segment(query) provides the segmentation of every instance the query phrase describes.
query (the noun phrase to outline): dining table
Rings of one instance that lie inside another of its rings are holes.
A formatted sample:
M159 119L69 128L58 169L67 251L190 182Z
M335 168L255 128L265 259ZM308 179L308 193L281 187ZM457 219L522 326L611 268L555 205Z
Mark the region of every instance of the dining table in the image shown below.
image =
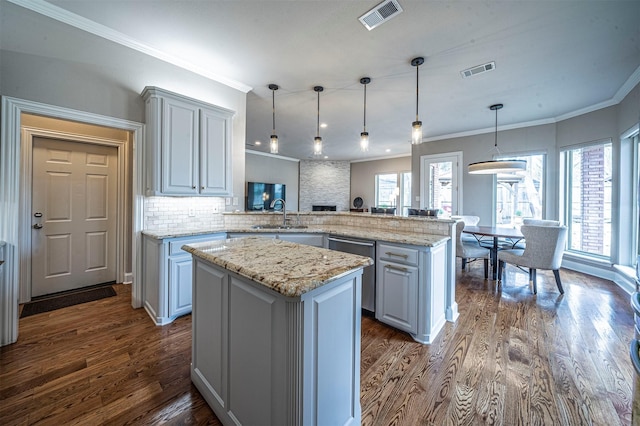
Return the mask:
M505 226L491 226L481 225L479 226L465 226L462 232L473 235L478 241L480 244L483 237L489 237L493 239L492 245L486 248L490 248L492 267L492 274L493 280L496 280L498 267L497 262L497 254L500 247L499 243L501 238L509 239L511 243L511 247L514 248L518 242L524 238L524 237L520 230L517 228Z

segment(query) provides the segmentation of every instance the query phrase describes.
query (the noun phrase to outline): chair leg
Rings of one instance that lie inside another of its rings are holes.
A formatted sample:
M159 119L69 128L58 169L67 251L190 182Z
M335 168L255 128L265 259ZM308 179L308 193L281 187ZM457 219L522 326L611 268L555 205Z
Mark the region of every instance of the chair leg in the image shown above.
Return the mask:
M537 278L536 269L530 269L530 276L532 277L533 285L533 293L536 294L537 294Z
M499 284L500 283L502 282L503 275L503 271L505 267L505 265L504 261L499 260L498 263L497 277L496 278Z
M564 294L564 292L561 281L560 277L559 270L553 270L554 275L556 280L556 283L560 293L563 294Z
M466 260L468 259L464 258L461 258L462 270L464 271L466 268Z
M489 261L488 258L485 258L484 261L484 279L487 280L488 278Z

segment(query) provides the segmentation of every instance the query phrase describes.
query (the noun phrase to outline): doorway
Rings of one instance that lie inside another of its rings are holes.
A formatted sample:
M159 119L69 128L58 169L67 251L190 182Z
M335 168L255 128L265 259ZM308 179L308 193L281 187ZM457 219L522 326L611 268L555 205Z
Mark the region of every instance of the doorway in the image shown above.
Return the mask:
M31 297L35 297L115 281L117 206L117 151L115 147L39 137L33 137L31 212L32 223L31 238Z
M460 185L462 181L461 170L459 166L462 162L462 153L460 152L442 154L421 156L421 198L420 207L423 209L439 209L444 216L459 215L462 210L462 201Z

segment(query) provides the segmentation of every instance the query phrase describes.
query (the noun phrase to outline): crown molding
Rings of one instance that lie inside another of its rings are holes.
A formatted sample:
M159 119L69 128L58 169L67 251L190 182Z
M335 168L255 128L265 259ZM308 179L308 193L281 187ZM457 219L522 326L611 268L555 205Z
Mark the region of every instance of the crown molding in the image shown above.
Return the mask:
M245 153L247 153L257 155L274 158L281 160L283 160L295 162L300 162L300 159L296 159L291 157L289 157L258 151L247 149L245 147Z
M43 0L6 0L12 3L71 26L140 52L202 76L240 91L247 93L253 89L250 86L214 73L197 65L164 52L134 39L127 35L115 30L54 5Z

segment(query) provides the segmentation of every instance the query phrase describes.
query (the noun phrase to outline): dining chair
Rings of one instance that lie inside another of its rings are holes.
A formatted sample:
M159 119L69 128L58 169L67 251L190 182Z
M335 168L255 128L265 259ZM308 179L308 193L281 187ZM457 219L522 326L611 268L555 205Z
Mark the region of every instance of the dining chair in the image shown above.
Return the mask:
M463 241L462 237L463 233L462 232L465 226L465 222L461 220L456 223L456 257L461 258L462 264L462 269L465 270L467 263L477 259L484 259L484 278L488 280L488 274L490 254L490 250L481 246L476 242L470 243Z
M459 215L457 216L451 216L451 218L455 220L460 219L465 223L465 226L476 226L480 220L479 216L467 215ZM473 235L462 233L462 241L470 243L478 243L478 240Z
M536 270L540 269L553 271L558 289L561 294L565 294L564 293L559 272L564 252L567 230L566 226L553 226L549 224L542 225L522 225L521 231L527 244L524 249L504 250L498 251L498 279L501 284L503 277L506 262L516 266L529 268L529 280L533 282L533 293L537 295Z

